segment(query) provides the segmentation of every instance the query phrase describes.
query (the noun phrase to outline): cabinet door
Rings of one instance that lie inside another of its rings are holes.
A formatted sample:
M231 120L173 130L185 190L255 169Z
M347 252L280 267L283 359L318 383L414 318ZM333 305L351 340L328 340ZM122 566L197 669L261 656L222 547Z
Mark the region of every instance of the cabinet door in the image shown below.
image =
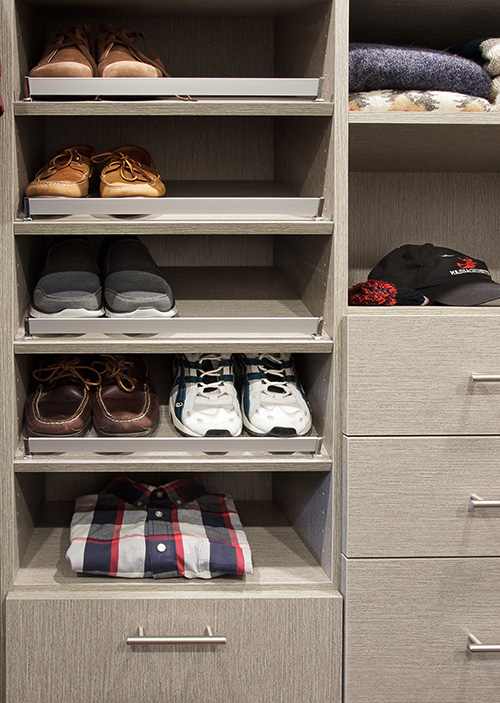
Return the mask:
M345 703L469 703L474 700L483 703L498 703L500 687L500 653L489 654L469 653L467 636L472 633L481 643L500 645L499 583L500 558L465 559L349 559L344 561L346 606L345 613Z
M10 703L25 701L32 703L185 703L304 703L336 703L340 702L341 622L342 600L338 594L317 597L137 598L96 598L38 599L18 597L12 592L7 601L7 698ZM227 637L227 644L166 644L128 645L125 638L137 635L139 626L143 627L145 636L200 636L208 625L216 636Z
M500 327L496 318L478 314L444 315L432 314L430 309L418 317L354 315L348 316L348 357L346 379L346 404L344 430L347 435L425 435L500 434ZM497 380L484 380L485 374Z

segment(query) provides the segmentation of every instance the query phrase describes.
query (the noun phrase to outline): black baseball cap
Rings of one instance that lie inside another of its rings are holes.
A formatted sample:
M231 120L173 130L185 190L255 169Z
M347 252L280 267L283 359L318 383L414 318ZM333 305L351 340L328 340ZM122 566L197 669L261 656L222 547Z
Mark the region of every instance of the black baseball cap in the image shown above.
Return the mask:
M427 243L423 245L404 245L390 252L373 268L368 277L369 279L389 281L395 285L414 289L419 291L432 300L446 305L467 306L477 305L500 298L500 285L492 280L489 270L485 262L448 248Z

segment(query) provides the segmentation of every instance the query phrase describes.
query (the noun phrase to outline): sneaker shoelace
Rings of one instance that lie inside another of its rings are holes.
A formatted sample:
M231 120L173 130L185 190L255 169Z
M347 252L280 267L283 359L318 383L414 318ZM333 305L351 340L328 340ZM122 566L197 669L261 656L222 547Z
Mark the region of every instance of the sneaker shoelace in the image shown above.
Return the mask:
M60 50L66 48L77 47L91 65L94 75L97 76L97 65L90 51L90 31L88 25L82 24L70 29L58 30L51 35L47 48L48 53L47 57L40 62L40 65L44 65L52 61Z
M48 178L63 169L69 167L74 170L84 173L86 164L81 153L73 147L68 147L54 156L53 158L36 173L35 178L42 179Z
M224 368L221 364L222 358L216 355L204 355L199 362L201 368L196 369L196 376L194 380L198 386L197 399L202 399L202 402L217 402L217 407L233 408L233 403L229 394L225 388L225 385L228 379L224 377ZM209 367L210 363L213 366Z
M105 168L109 171L114 171L119 170L121 178L125 181L131 182L138 181L153 183L161 175L156 171L154 172L150 170L143 164L121 152L104 152L91 158L93 163L103 163Z
M287 368L279 368L282 364L282 360L269 354L259 354L257 358L259 363L256 364L258 370L258 374L262 376L260 380L267 386L266 390L275 393L286 395L290 395L290 391L288 390L287 386L290 381L295 380L294 376L286 373Z
M126 392L132 392L136 389L137 379L132 377L128 372L129 368L134 366L134 361L115 357L111 355L101 355L103 360L95 360L92 364L93 369L102 376L106 375L111 379L115 379L119 387ZM103 370L98 370L100 366Z
M101 374L92 366L87 366L80 363L80 359L76 357L72 359L63 359L55 363L43 366L34 371L32 375L34 379L40 382L54 382L62 378L71 377L75 378L81 381L89 391L91 386L97 386L101 384L102 380ZM96 376L97 380L93 381L83 375L82 371L89 371Z

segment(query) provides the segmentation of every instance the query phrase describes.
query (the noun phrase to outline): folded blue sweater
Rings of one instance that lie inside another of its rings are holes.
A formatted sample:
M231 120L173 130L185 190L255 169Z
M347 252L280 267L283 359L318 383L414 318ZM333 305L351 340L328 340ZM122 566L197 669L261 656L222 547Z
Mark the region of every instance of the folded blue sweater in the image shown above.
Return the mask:
M491 78L483 68L472 60L444 52L424 48L402 47L381 44L351 43L349 50L349 92L356 92L388 89L397 90L433 90L453 92L487 98L492 90Z

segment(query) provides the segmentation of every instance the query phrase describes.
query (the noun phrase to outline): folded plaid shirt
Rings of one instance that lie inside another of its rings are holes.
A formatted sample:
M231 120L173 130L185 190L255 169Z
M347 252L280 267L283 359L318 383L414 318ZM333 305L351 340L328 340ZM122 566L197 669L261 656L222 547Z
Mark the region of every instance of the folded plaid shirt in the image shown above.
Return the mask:
M243 574L252 572L251 552L232 498L223 494L208 494L200 481L194 478L183 478L157 487L136 483L124 476L113 481L104 492L77 498L70 531L71 544L66 554L74 571L103 575L132 578L166 578L182 576L189 578L210 578L224 574Z

